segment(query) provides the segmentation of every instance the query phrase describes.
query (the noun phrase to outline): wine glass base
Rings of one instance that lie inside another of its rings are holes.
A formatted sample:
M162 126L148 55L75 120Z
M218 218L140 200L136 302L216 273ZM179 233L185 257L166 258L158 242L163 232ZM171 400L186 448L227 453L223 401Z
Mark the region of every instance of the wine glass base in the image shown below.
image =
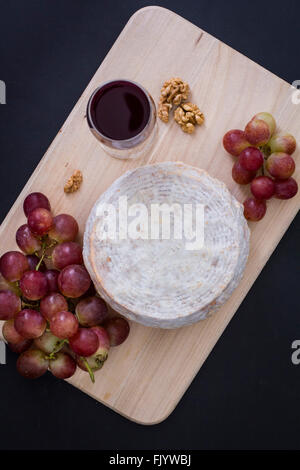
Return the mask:
M149 153L153 146L158 133L158 129L157 122L155 122L153 129L151 133L147 139L131 148L113 148L108 146L101 142L100 143L103 150L110 156L114 158L125 160L133 159L137 159L142 157Z

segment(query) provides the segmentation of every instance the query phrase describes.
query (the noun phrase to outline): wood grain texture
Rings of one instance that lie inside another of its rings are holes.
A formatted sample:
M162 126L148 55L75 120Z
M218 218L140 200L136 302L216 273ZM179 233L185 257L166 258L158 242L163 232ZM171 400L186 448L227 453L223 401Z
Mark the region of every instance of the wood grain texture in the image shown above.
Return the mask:
M138 11L133 15L85 90L7 216L0 229L1 252L16 248L13 235L24 220L22 201L30 191L42 191L47 194L56 213L66 212L75 216L79 222L82 234L89 211L100 194L122 173L137 166L160 161L179 160L204 169L224 182L241 202L248 190L237 185L231 180L232 157L226 154L222 146L223 133L232 128L242 128L253 115L261 110L274 113L279 127L292 133L300 143L300 107L292 103L290 85L177 15L161 7L148 7ZM96 374L96 384L91 384L88 374L79 371L69 382L102 403L128 418L142 424L154 424L162 421L170 414L188 387L247 293L299 209L300 194L289 202L273 200L269 202L266 217L260 222L251 224L251 251L243 280L227 303L212 317L195 325L171 331L153 329L132 323L130 337L123 345L112 350L105 367ZM192 91L191 101L195 102L205 114L205 124L192 135L185 135L173 121L166 125L159 121L159 134L153 151L143 159L126 161L116 160L106 155L88 129L85 114L88 97L101 82L114 78L129 78L141 83L157 102L162 82L173 76L180 76L189 83ZM82 170L85 179L79 192L66 196L63 191L64 183L76 168ZM299 161L299 149L295 157Z

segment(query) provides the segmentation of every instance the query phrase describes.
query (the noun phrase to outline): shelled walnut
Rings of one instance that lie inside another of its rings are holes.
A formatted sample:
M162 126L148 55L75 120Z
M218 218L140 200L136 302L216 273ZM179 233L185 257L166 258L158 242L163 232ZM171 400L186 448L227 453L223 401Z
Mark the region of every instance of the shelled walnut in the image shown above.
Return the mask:
M83 178L82 172L80 170L76 170L70 178L69 178L64 187L64 192L68 193L72 193L78 190L79 189L82 182Z
M188 102L189 103L183 103L175 110L174 117L175 121L180 125L182 130L187 133L193 133L195 129L195 125L202 125L204 121L204 116L198 107L198 106L192 103Z
M189 85L180 78L176 77L166 81L163 85L161 90L161 94L158 107L158 115L160 119L164 122L168 122L169 118L169 113L174 105L177 106L181 104L182 102L188 98L189 90Z
M171 103L163 102L160 101L159 103L158 112L158 116L163 122L167 123L169 120L169 112L170 112L172 108L172 104Z

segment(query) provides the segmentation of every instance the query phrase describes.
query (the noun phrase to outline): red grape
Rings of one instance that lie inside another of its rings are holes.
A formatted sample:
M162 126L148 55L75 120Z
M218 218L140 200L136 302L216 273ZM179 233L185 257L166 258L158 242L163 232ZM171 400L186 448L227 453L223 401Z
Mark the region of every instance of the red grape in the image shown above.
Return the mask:
M32 344L32 340L26 339L24 339L17 343L8 343L8 347L15 353L20 354L29 349Z
M17 244L22 251L27 254L32 254L40 250L42 246L40 240L37 239L32 233L29 228L27 224L23 224L25 225L20 226L16 233L16 240Z
M115 317L108 320L104 323L104 326L107 331L110 341L110 346L117 346L121 344L126 340L128 336L130 331L130 327L128 321L121 317Z
M20 288L24 297L30 300L38 300L42 298L47 294L48 288L47 280L44 273L34 270L32 271L26 271L23 275L20 281Z
M34 339L34 345L45 353L50 354L54 352L58 352L63 346L63 341L59 338L55 336L50 332L49 331L45 331L41 337Z
M36 270L36 266L37 266L40 260L36 255L26 255L27 261L28 259L29 270ZM42 261L39 267L39 271L44 272L46 268L44 262Z
M99 344L98 348L96 352L92 357L94 358L96 362L103 362L107 359L110 346L110 339L107 330L103 327L99 326L95 326L91 328L96 334L98 336Z
M107 332L104 328L99 326L96 326L91 328L96 334L98 336L99 344L97 351L93 355L86 358L86 360L91 370L94 371L98 370L102 367L108 356L108 352L110 347L110 342L109 337ZM85 362L81 357L77 357L77 363L81 369L86 371L88 370L86 366Z
M269 113L265 112L261 112L257 114L251 119L261 120L265 122L268 125L271 136L274 132L276 128L276 123L274 117Z
M262 154L259 149L258 149L254 147L249 147L243 151L240 155L238 160L240 164L245 170L252 171L257 171L263 164L264 159Z
M105 361L96 361L94 355L93 356L87 357L84 358L80 356L76 356L76 359L75 357L78 367L82 370L88 372L88 367L87 369L86 362L87 362L90 369L94 372L100 370L103 366Z
M281 152L286 153L291 155L295 150L296 148L296 141L294 137L290 134L283 134L279 135L277 134L272 137L268 143L268 147L269 147L271 153L277 152Z
M236 129L228 131L224 136L223 139L223 145L226 151L232 155L235 156L239 156L239 155L246 147L250 146L250 144L247 140L245 136L245 133L241 130Z
M51 210L49 201L47 197L41 193L37 192L28 195L25 199L23 205L24 212L26 217L28 217L29 213L35 209L38 208L44 208L48 210L49 211Z
M243 167L238 160L234 163L232 170L232 176L233 180L239 184L243 184L244 185L250 183L253 179L255 177L256 173L255 171L249 171L243 168Z
M53 221L52 215L51 214L49 210L42 208L37 208L30 212L30 213L28 217L28 225L31 231L34 235L42 236L48 233L52 227Z
M258 176L252 181L251 186L251 191L253 195L256 199L269 199L274 195L275 189L275 185L273 180L267 176Z
M75 264L79 265L83 263L82 252L82 248L78 243L74 242L64 242L64 243L57 245L54 249L52 253L52 261L55 268L60 270L70 265Z
M292 177L285 180L275 180L275 197L279 199L289 199L293 197L297 194L298 190L298 185L294 178L293 179Z
M58 278L58 282L59 288L61 293L67 297L73 298L77 298L81 296L89 289L91 282L90 276L87 271L83 266L77 264L65 267L60 273Z
M51 321L52 317L57 313L59 312L68 310L68 304L65 298L60 293L54 292L52 293L51 293L41 300L40 305L40 311L45 318L49 321Z
M32 309L23 309L16 315L14 324L17 331L20 335L26 339L32 339L37 338L43 334L46 328L46 321L40 312Z
M73 376L76 371L77 366L75 361L70 355L60 352L59 352L53 360L50 360L49 368L53 375L58 378L62 379L66 379L71 377L72 376Z
M295 167L295 163L293 158L289 154L277 152L270 155L266 163L266 167L270 175L278 179L286 179L290 177L294 173Z
M76 334L69 340L69 344L71 348L77 355L87 357L91 356L97 351L99 344L98 335L91 329L83 328L79 328Z
M2 331L4 339L6 340L6 342L14 344L19 343L25 339L19 334L15 328L13 319L6 321L3 325Z
M108 310L106 304L103 299L95 296L93 297L88 297L81 300L79 302L76 306L76 315L81 326L88 327L99 325L108 315Z
M248 141L253 145L260 146L265 145L269 140L271 136L270 128L268 124L262 119L258 119L254 117L245 127L245 136Z
M8 320L14 317L21 309L21 299L13 292L9 290L2 290L4 291L0 291L0 320Z
M49 293L54 292L58 292L59 288L58 287L58 281L59 271L54 269L49 269L44 272L46 279L47 277L48 291Z
M36 349L32 349L26 351L21 354L17 361L17 370L23 377L33 379L38 378L45 374L47 370L50 362L46 359L45 354L41 351Z
M49 233L49 237L55 240L60 243L65 242L69 242L75 240L78 233L79 228L77 222L73 216L66 214L61 214L53 218L53 227Z
M25 271L29 269L28 261L25 255L19 252L15 251L11 251L4 254L0 259L0 270L3 276L7 281L12 282L19 281Z
M253 221L257 221L261 220L264 216L266 212L266 204L264 200L259 200L252 197L250 197L244 201L244 215L246 219Z
M70 338L75 335L78 329L78 321L76 317L71 312L67 311L62 311L53 315L50 321L50 329L53 334L59 338L63 339Z

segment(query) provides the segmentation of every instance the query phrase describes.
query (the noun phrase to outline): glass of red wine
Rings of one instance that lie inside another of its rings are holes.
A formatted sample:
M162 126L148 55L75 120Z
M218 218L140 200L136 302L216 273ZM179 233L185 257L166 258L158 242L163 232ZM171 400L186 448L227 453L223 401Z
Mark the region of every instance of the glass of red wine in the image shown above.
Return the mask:
M100 142L105 151L111 156L122 159L131 159L138 158L145 155L149 151L152 146L156 132L156 110L154 102L149 93L139 84L130 80L119 79L106 82L96 89L90 97L87 107L87 121L93 134Z

